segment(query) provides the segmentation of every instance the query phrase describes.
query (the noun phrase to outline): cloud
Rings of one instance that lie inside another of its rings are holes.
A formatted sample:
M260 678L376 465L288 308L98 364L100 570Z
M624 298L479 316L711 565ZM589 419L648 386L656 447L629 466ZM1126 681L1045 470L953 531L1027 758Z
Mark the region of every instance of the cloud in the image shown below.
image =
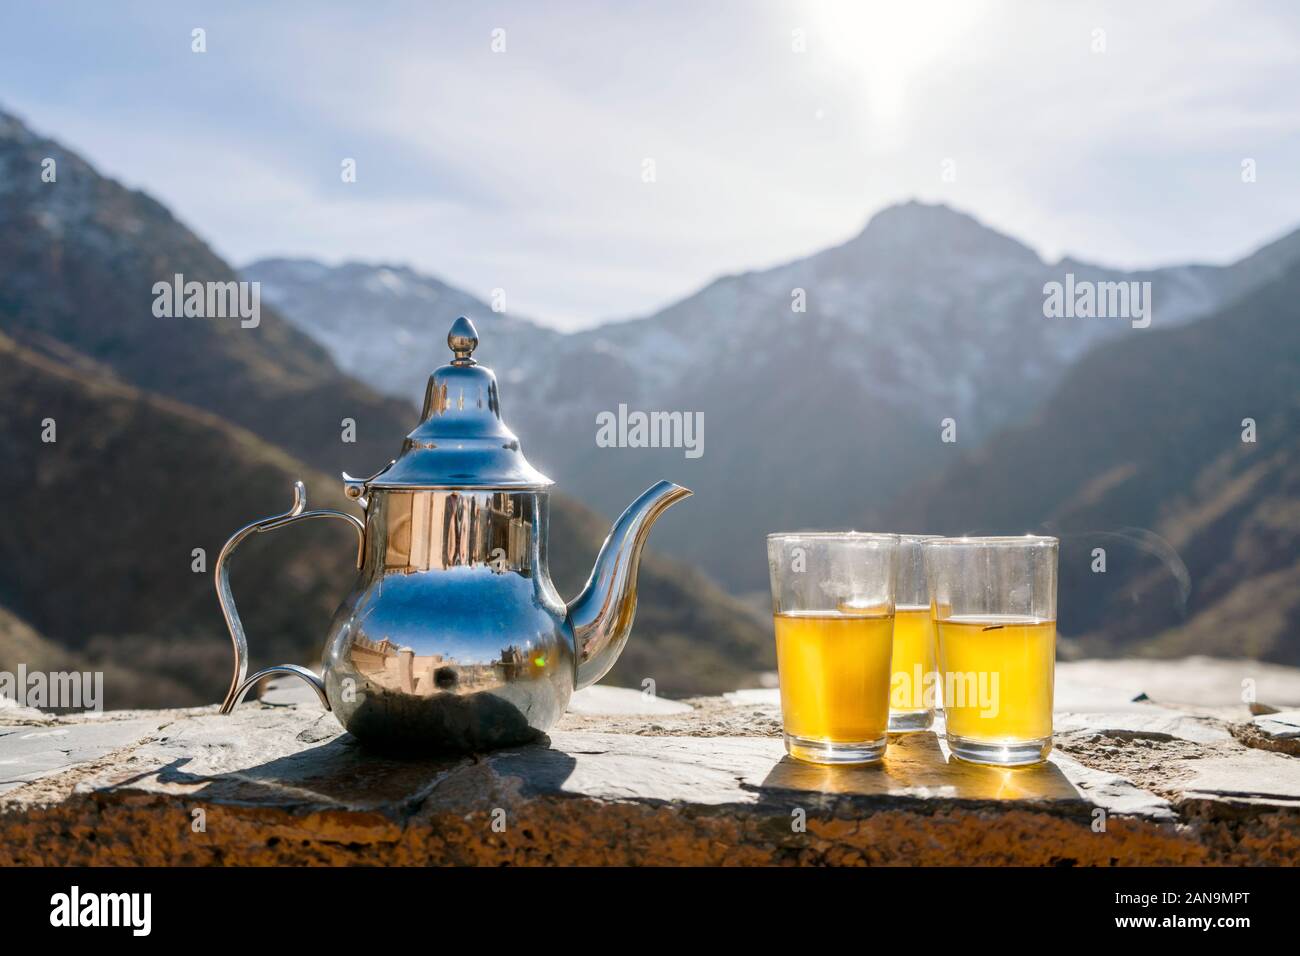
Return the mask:
M721 274L770 265L842 241L882 205L914 196L958 204L1053 256L1064 252L1125 266L1236 256L1300 220L1300 108L1291 94L1300 79L1296 17L1285 4L1161 3L1087 6L755 4L392 5L319 9L138 4L119 9L34 7L9 21L0 49L0 83L36 127L81 149L104 170L155 194L232 260L279 253L406 262L482 296L507 288L511 309L568 327L653 310ZM189 30L197 23L208 29L209 53L189 53ZM1246 186L1237 174L1242 157L1257 159L1260 181ZM345 185L337 175L344 156L358 160L358 182ZM492 30L505 29L506 53L491 52ZM645 160L654 160L655 182L642 181ZM795 30L804 31L806 50L794 50ZM1105 52L1094 51L1097 30L1104 30Z

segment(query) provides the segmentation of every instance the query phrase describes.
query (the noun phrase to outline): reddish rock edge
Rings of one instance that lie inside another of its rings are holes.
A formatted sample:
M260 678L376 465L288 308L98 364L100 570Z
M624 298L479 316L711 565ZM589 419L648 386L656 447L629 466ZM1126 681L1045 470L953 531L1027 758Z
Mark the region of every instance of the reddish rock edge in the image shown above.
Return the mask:
M1144 704L1116 713L1057 714L1057 750L1047 767L1004 772L950 762L937 736L928 734L897 740L881 768L820 768L785 758L775 709L709 698L694 701L691 713L651 716L567 716L546 743L456 760L402 762L365 754L318 706L246 704L231 718L207 709L57 717L0 709L0 865L121 864L651 864L929 864L1129 865L1294 864L1300 861L1300 756L1263 746L1247 712L1218 715Z

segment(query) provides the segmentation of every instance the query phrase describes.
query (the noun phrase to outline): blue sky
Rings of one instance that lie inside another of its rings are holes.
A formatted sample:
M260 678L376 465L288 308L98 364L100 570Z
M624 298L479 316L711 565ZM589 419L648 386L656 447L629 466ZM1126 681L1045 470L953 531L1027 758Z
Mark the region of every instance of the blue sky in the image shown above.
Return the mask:
M502 287L510 311L568 328L650 312L722 274L771 265L849 238L880 207L912 197L949 202L1055 258L1063 253L1122 267L1234 259L1300 222L1300 7L1283 3L1154 2L1138 4L992 2L612 3L37 3L9 0L0 9L0 104L83 154L102 171L158 197L233 263L274 254L407 263L484 297ZM207 53L191 53L191 30L206 30ZM357 160L357 182L340 181L342 159ZM1242 160L1256 162L1257 182L1242 183ZM497 29L504 30L505 52L491 50ZM655 182L643 182L646 159L654 160Z

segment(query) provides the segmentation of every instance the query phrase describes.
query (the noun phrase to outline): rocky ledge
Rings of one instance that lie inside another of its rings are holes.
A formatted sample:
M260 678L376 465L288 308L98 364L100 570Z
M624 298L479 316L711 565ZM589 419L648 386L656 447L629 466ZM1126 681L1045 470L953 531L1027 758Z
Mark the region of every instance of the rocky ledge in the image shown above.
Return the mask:
M57 716L0 707L0 864L969 864L1114 865L1297 864L1300 856L1300 670L1246 662L1191 659L1177 662L1080 662L1059 666L1056 750L1047 765L1025 770L992 770L952 761L939 734L928 733L895 739L882 766L830 769L792 761L783 752L775 691L758 690L682 702L655 700L633 691L599 688L575 696L574 706L546 742L462 759L404 762L365 753L320 707L281 687L225 718L208 709Z

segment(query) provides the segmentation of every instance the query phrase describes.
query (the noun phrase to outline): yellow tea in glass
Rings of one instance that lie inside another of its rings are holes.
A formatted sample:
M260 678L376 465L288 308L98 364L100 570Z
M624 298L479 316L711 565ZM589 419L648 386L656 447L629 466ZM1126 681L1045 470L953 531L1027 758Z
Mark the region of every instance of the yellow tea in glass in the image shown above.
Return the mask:
M786 733L800 739L846 743L879 740L886 734L889 718L889 701L883 690L889 684L894 622L889 614L853 614L831 615L815 612L779 614L774 617L783 721Z
M1040 740L1051 737L1055 648L1055 622L1015 616L990 614L950 617L938 622L943 672L953 674L945 710L948 732L964 740L988 742Z
M899 536L896 577L896 606L893 636L893 656L890 697L889 730L892 734L928 730L934 722L936 678L936 637L930 606L922 549L923 542L936 536L903 534Z
M864 763L879 760L885 751L889 718L889 694L894 636L894 564L897 539L894 535L823 533L769 535L768 546L784 735L787 752L797 758L818 763Z
M936 641L934 625L929 607L898 606L895 613L893 636L893 660L891 674L889 729L893 734L928 730L933 723L936 683Z
M938 639L938 654L948 747L955 757L977 763L1012 766L1042 762L1051 750L1055 650L1058 541L1052 537L1028 536L1012 537L932 539L923 545Z

